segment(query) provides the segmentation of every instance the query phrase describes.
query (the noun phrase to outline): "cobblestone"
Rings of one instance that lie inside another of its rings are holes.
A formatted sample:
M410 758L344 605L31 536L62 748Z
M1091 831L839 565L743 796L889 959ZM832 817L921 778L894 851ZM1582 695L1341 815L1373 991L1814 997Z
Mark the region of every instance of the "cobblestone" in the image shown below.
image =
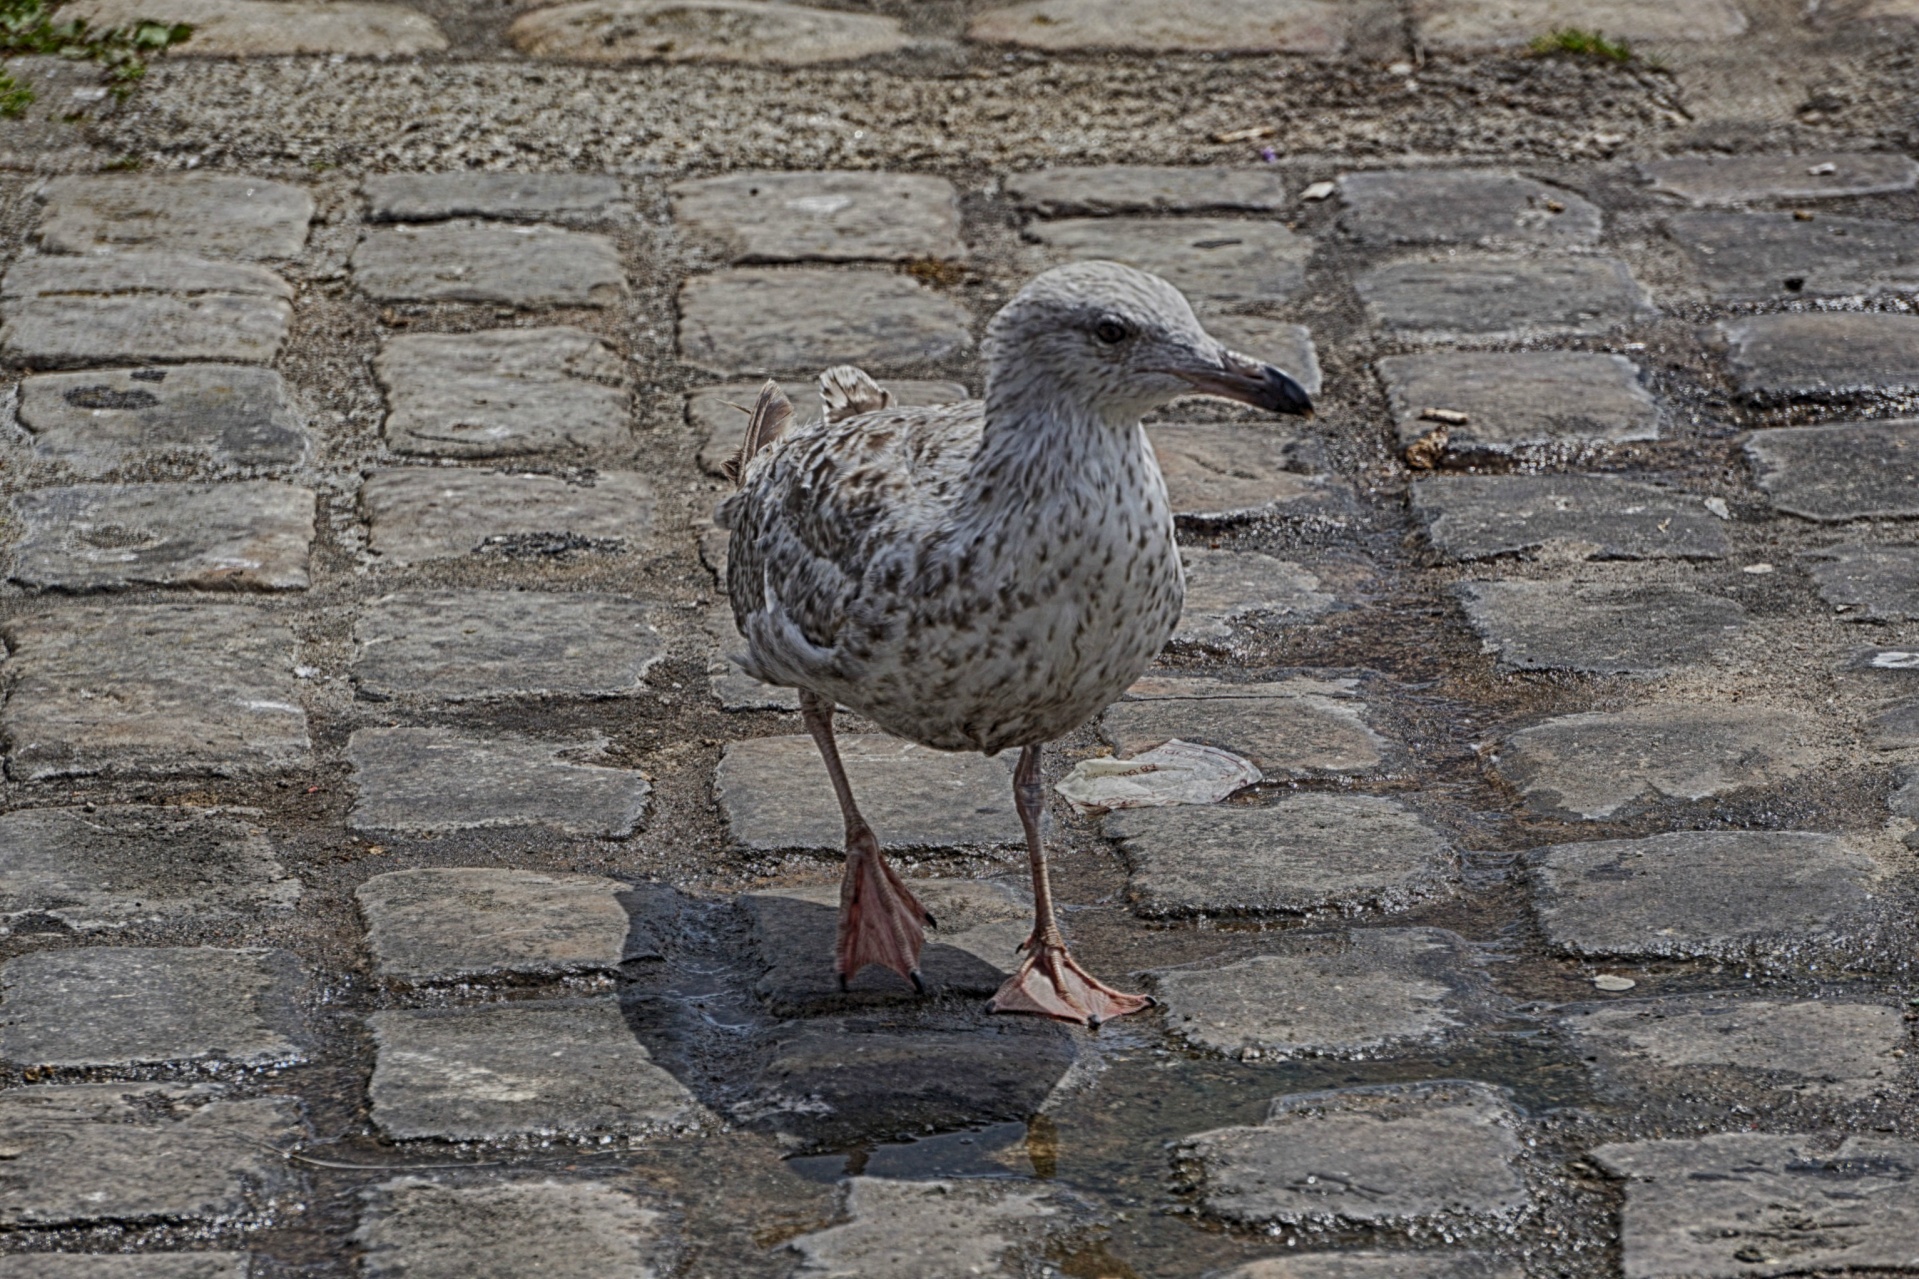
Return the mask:
M372 229L354 250L351 261L354 280L367 295L379 301L459 302L487 303L526 308L568 306L603 308L617 305L628 292L615 244L605 236L543 225L501 226L490 222L461 220L420 226L402 225Z
M1648 311L1646 298L1624 262L1605 257L1478 257L1462 254L1435 261L1411 260L1383 265L1360 274L1355 283L1376 324L1396 334L1433 338L1466 337L1481 340L1516 340L1547 335L1599 335L1635 320Z
M1734 0L1682 0L1678 3L1656 3L1651 0L1607 0L1593 5L1559 0L1421 0L1417 30L1422 43L1432 47L1454 49L1493 46L1528 45L1542 34L1577 26L1603 32L1612 39L1639 42L1719 42L1745 34L1750 23Z
M301 187L239 176L203 173L157 176L67 177L48 183L36 234L42 247L51 252L86 254L128 249L176 251L218 258L267 259L296 257L304 245L315 205L311 195Z
M266 364L279 352L290 327L292 289L278 276L259 266L216 262L175 252L126 252L83 257L29 256L17 259L0 282L0 304L8 318L0 330L0 348L8 358L32 368L195 360Z
M1774 200L1804 201L1909 191L1919 184L1919 164L1907 156L1885 153L1804 152L1792 155L1698 155L1643 162L1635 167L1656 193L1673 195L1699 206L1736 205Z
M360 496L368 518L368 548L386 563L400 565L486 553L511 557L583 551L616 554L636 551L652 525L654 494L650 482L633 472L596 472L587 483L575 483L558 476L419 467L382 470L368 476Z
M1280 175L1269 169L1249 168L1102 165L1049 168L1009 175L1003 188L1017 203L1043 217L1232 212L1280 214L1287 208L1286 187Z
M516 19L509 34L520 51L538 57L616 64L647 62L737 62L795 66L855 59L899 51L910 43L898 19L744 0L584 0L529 12Z
M1125 699L1108 708L1099 721L1100 735L1123 757L1135 756L1172 739L1218 747L1249 760L1269 777L1351 775L1371 771L1381 764L1387 743L1365 722L1366 704L1354 696L1353 681L1297 678L1279 682L1231 683L1205 677L1148 676L1129 689Z
M1821 597L1851 620L1891 622L1919 621L1919 546L1844 544L1808 554L1809 569Z
M398 173L369 175L362 184L370 219L377 222L408 222L471 218L592 224L619 220L631 215L619 178L603 174L569 173L458 172L454 173Z
M1292 375L1310 395L1318 395L1322 388L1321 372L1310 330L1305 326L1258 315L1232 314L1208 314L1203 321L1209 333L1230 347L1273 364ZM1177 413L1185 405L1177 401L1172 412ZM1265 429L1273 429L1272 424L1263 422Z
M681 228L719 240L731 261L753 263L821 261L905 261L918 258L959 259L967 254L959 233L958 191L946 179L909 174L842 172L756 172L684 182L672 188L673 216Z
M1346 44L1347 17L1339 7L1319 0L1284 0L1280 3L1262 3L1257 0L1185 0L1169 5L1150 0L1029 0L1025 3L985 11L973 20L967 31L972 40L1058 52L1111 49L1149 52L1284 53L1328 55L1340 53Z
M1046 249L1055 262L1089 259L1112 260L1163 276L1197 305L1275 304L1287 301L1302 289L1313 242L1274 222L1248 219L1102 217L1034 222L1024 233Z
M1475 1253L1451 1252L1392 1252L1356 1251L1336 1253L1301 1253L1252 1262L1223 1273L1219 1279L1522 1279L1523 1272L1516 1264Z
M442 868L392 872L369 879L355 893L368 927L367 942L380 977L414 983L516 974L552 975L615 971L626 958L629 917L616 896L627 886L605 877L492 868Z
M654 1279L667 1273L673 1257L665 1213L642 1205L631 1192L603 1182L518 1179L489 1185L452 1184L421 1177L398 1177L363 1190L365 1205L355 1239L362 1247L361 1271L372 1279L474 1279L539 1274L554 1279Z
M567 757L595 753L606 743L601 739L543 742L498 735L479 737L439 728L369 728L356 731L348 743L348 759L354 766L357 798L347 821L354 830L426 835L477 829L535 827L572 835L624 838L639 827L651 789L643 774L611 767L581 764Z
M238 365L204 364L163 368L113 369L26 377L20 384L18 416L31 435L35 454L87 476L100 476L151 458L161 462L173 460L219 468L289 468L307 456L308 435L279 372Z
M974 1181L912 1181L853 1176L844 1183L843 1223L795 1237L788 1246L801 1256L798 1279L822 1279L857 1273L864 1279L969 1279L973 1276L1018 1276L1016 1253L1055 1228L1069 1224L1056 1202L1058 1193L1046 1187Z
M1793 213L1700 213L1670 219L1669 232L1692 259L1713 298L1736 300L1803 295L1867 296L1884 293L1907 293L1919 284L1919 230L1904 222L1821 215L1809 221Z
M1434 546L1457 560L1478 560L1551 548L1577 552L1588 560L1723 559L1730 551L1724 521L1713 515L1698 498L1680 492L1605 476L1569 475L1441 476L1413 485L1410 504Z
M101 30L130 27L143 20L190 24L194 36L178 50L190 56L217 57L327 54L366 57L404 56L446 50L448 41L431 19L408 6L347 0L173 0L139 0L77 0L69 15Z
M1388 356L1376 362L1391 403L1400 443L1407 446L1434 430L1436 423L1425 416L1433 408L1467 415L1467 423L1448 427L1448 450L1497 454L1550 449L1565 450L1659 438L1661 422L1660 408L1641 383L1639 369L1625 357L1585 352L1451 352L1441 355Z
M1297 564L1254 552L1236 552L1182 547L1181 556L1186 572L1185 605L1173 641L1192 644L1230 640L1238 627L1252 623L1294 625L1310 622L1334 609L1337 600L1320 589L1320 579Z
M763 382L734 382L700 388L686 396L686 418L702 438L698 456L701 467L712 475L723 475L723 465L737 453L743 442L747 417ZM932 380L886 379L882 386L893 395L893 405L903 407L954 403L970 398L966 387L958 383ZM811 381L804 387L788 386L784 388L796 406L796 415L803 421L820 417L815 386Z
M616 449L628 443L628 395L621 360L604 342L583 330L564 326L461 334L408 334L388 340L374 364L389 403L384 428L389 447L400 453L459 458L504 457L554 451L584 452Z
M1193 522L1220 523L1271 515L1296 514L1322 510L1336 500L1336 491L1323 473L1316 473L1312 463L1321 460L1316 445L1299 435L1235 423L1153 423L1146 429L1167 482L1169 500L1176 518Z
M233 1252L184 1252L135 1254L21 1253L0 1259L0 1279L248 1279L250 1261L246 1254Z
M681 288L679 344L683 360L722 375L793 371L810 378L827 366L851 362L880 375L903 366L943 361L971 347L970 318L956 302L903 277L875 272L832 272L815 269L744 268L690 277Z
M1737 602L1684 587L1507 580L1463 583L1456 588L1468 618L1487 651L1498 653L1501 666L1521 670L1567 670L1603 674L1654 675L1703 661L1745 625L1745 611Z
M1733 384L1742 393L1759 400L1828 397L1865 392L1889 393L1919 387L1919 316L1880 313L1810 312L1754 316L1719 325L1728 349L1727 363Z
M1897 421L1779 429L1755 434L1747 440L1746 451L1754 466L1757 481L1777 509L1809 519L1829 522L1919 515L1919 490L1914 487L1919 470L1919 421Z
M1493 247L1515 244L1562 246L1591 244L1599 238L1602 217L1597 207L1577 194L1502 170L1437 169L1369 171L1342 175L1337 183L1345 207L1344 226L1362 243L1372 245L1451 243Z
M314 533L315 492L310 489L266 481L217 485L146 484L82 486L42 489L16 496L10 505L23 530L11 553L10 579L27 586L72 591L116 590L144 584L230 590L299 590L308 587L308 556Z

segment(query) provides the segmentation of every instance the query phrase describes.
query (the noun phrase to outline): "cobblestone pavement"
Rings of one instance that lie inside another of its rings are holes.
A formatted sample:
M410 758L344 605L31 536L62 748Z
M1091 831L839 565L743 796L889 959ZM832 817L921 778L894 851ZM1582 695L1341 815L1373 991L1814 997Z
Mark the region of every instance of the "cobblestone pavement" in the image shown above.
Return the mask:
M0 834L0 1276L72 1279L1047 1275L1089 1279L1479 1279L1919 1273L1919 982L1919 387L1919 29L1913 0L1420 0L844 0L832 9L738 1L75 0L69 14L196 24L122 104L82 64L17 59L39 101L0 129L6 751ZM912 402L977 391L980 324L1035 269L1092 254L1169 274L1220 336L1284 365L1318 392L1319 418L1298 428L1192 400L1149 426L1171 480L1192 587L1178 637L1129 698L1049 757L1051 780L1178 739L1232 752L1264 777L1220 803L1089 813L1055 795L1050 823L1067 926L1089 967L1162 1003L1098 1034L985 1015L1029 909L1005 761L935 755L847 724L853 782L938 917L924 1000L872 970L841 994L828 972L840 823L790 696L737 672L710 511L756 380L858 361ZM1570 21L1630 40L1631 62L1529 55L1526 43Z

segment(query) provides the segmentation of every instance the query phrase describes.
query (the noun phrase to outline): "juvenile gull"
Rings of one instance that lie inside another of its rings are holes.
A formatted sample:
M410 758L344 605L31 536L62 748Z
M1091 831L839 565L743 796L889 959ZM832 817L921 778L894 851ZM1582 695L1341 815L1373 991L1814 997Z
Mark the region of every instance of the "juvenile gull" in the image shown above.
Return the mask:
M1021 751L1012 783L1031 858L1036 919L1020 965L990 1007L1092 1023L1138 1010L1150 1001L1103 985L1072 960L1056 922L1040 834L1042 746L1085 723L1121 695L1167 641L1181 612L1184 584L1164 482L1140 418L1182 394L1210 393L1282 413L1311 413L1303 387L1280 370L1230 351L1203 331L1183 296L1161 278L1109 262L1080 262L1032 280L988 325L985 399L929 408L890 408L890 396L859 370L841 366L821 376L824 419L795 429L788 399L769 381L754 408L735 473L741 488L721 505L717 522L732 531L727 586L752 676L799 690L803 718L823 757L845 819L847 849L836 960L842 984L873 962L920 982L917 964L929 916L888 863L856 805L837 752L832 723L836 704L858 710L892 734L941 750Z

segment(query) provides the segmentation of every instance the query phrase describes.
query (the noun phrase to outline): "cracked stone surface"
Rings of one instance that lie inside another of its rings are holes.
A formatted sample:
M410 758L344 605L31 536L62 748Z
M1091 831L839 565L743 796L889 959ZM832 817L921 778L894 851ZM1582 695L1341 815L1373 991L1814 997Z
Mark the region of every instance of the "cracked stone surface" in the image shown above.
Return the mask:
M112 369L32 376L21 380L18 407L20 422L31 434L34 454L88 476L101 476L149 457L222 468L285 467L299 463L308 451L308 434L278 371L237 365L203 364L160 368Z
M1578 553L1589 560L1723 559L1729 552L1726 522L1707 509L1701 498L1679 491L1606 476L1558 475L1439 476L1412 485L1410 504L1434 546L1457 560L1479 560L1551 548Z
M948 359L972 346L970 317L956 302L905 277L874 271L840 273L814 269L744 268L688 277L680 292L679 346L682 359L723 376L791 371L808 378L837 363L854 363L877 375L898 367Z
M1122 757L1132 757L1172 739L1218 747L1249 760L1268 776L1337 776L1367 772L1380 766L1387 743L1365 722L1366 704L1354 695L1353 680L1292 679L1278 682L1232 683L1210 678L1148 675L1132 685L1125 698L1108 708L1098 720L1101 737Z
M1054 1190L1015 1183L999 1185L986 1181L914 1181L855 1176L845 1181L841 1209L844 1223L795 1237L787 1246L802 1257L796 1276L809 1279L856 1274L865 1279L969 1279L973 1276L1016 1276L1022 1274L1018 1254L1054 1229L1071 1224Z
M1748 299L1795 295L1866 295L1908 292L1919 283L1919 230L1904 222L1821 215L1809 220L1783 213L1706 213L1682 215L1669 220L1668 232L1692 259L1713 298Z
M491 868L430 868L386 873L364 882L355 894L368 928L367 940L378 976L415 983L516 973L555 974L616 970L627 957L629 917L617 897L628 885L600 876Z
M1310 793L1262 806L1186 806L1127 810L1104 819L1103 834L1118 841L1132 872L1129 891L1136 913L1150 917L1393 912L1455 892L1453 855L1446 839L1412 811L1393 800L1371 796Z
M542 1275L557 1279L654 1279L670 1272L674 1254L665 1212L643 1205L631 1191L603 1182L518 1179L489 1185L461 1185L408 1175L379 1183L360 1192L365 1206L354 1239L364 1249L360 1268L371 1279L468 1279L476 1275Z
M524 14L513 23L509 36L520 51L536 57L609 64L653 62L736 62L799 66L854 59L893 52L910 44L897 18L734 0L582 0Z
M1919 546L1847 544L1808 554L1808 568L1821 597L1845 614L1848 620L1894 622L1919 620Z
M250 1260L244 1253L198 1251L177 1253L115 1254L55 1253L26 1253L0 1258L0 1279L248 1279Z
M1354 282L1376 324L1394 334L1427 338L1468 337L1478 340L1513 340L1546 335L1599 335L1634 320L1648 308L1646 298L1624 262L1604 257L1529 258L1461 255L1431 261L1411 260L1383 265L1360 274Z
M1029 0L1025 3L988 10L975 17L968 28L968 38L985 43L1008 44L1052 52L1105 49L1162 52L1337 54L1345 47L1348 19L1342 7L1319 0L1187 0L1171 6L1151 0Z
M1301 435L1239 424L1170 422L1149 424L1147 431L1166 481L1174 516L1188 521L1225 522L1267 515L1322 509L1331 499L1332 490L1325 475L1314 470L1318 449Z
M1919 514L1919 421L1896 421L1779 429L1754 434L1745 445L1759 484L1777 509L1812 520L1834 522L1870 518L1900 518Z
M722 476L724 463L735 455L743 443L747 415L761 388L762 382L735 382L704 387L686 395L686 419L702 437L698 456L701 467L710 474ZM953 382L891 378L882 380L882 387L893 395L893 405L903 407L954 403L971 398L965 385ZM795 406L796 417L803 421L817 420L821 415L816 382L810 378L805 383L782 387Z
M1453 243L1492 247L1509 244L1561 246L1592 244L1600 237L1601 210L1576 193L1527 178L1506 169L1434 169L1430 170L1382 170L1343 174L1337 182L1345 210L1344 225L1360 242L1373 245Z
M404 222L471 218L589 224L610 221L629 215L620 180L612 175L580 173L521 173L472 171L445 173L396 173L369 175L362 183L370 220Z
M1804 152L1792 155L1698 155L1643 162L1635 167L1655 192L1677 196L1700 206L1735 205L1772 200L1805 201L1909 191L1919 184L1919 164L1907 156L1885 153Z
M368 548L386 563L399 565L480 554L519 557L585 552L616 554L636 551L652 526L655 499L651 483L639 473L602 471L581 483L551 475L417 467L386 469L368 475L360 496L368 518Z
M354 768L357 797L347 822L354 830L424 835L479 829L533 827L570 835L624 838L639 828L652 788L641 772L575 761L599 753L607 743L601 737L546 742L505 735L474 736L444 728L360 728L350 738L346 755Z
M46 204L35 231L41 246L51 252L84 254L130 249L177 251L217 258L260 259L294 258L302 249L314 208L313 197L302 187L236 175L189 173L185 174L64 177L48 183L42 198Z
M1308 623L1334 609L1336 597L1319 589L1321 579L1299 565L1256 552L1240 552L1181 547L1181 558L1186 570L1185 606L1173 637L1175 642L1195 644L1231 640L1237 626L1255 623L1263 625L1296 625Z
M1810 312L1762 315L1722 322L1719 327L1727 351L1726 364L1734 386L1743 394L1761 400L1832 397L1853 393L1892 393L1919 386L1919 316L1870 312Z
M1450 48L1527 45L1542 33L1560 30L1583 22L1612 38L1635 42L1718 42L1745 34L1749 21L1734 0L1679 0L1675 3L1660 3L1655 0L1604 0L1600 3L1582 3L1575 0L1424 0L1416 8L1419 38L1431 47Z
M101 946L30 953L0 964L0 1057L23 1066L84 1068L136 1066L195 1061L219 1061L242 1065L294 1064L304 1060L305 1033L295 1004L303 981L297 957L282 949L229 950L201 947L146 948Z
M1110 259L1164 277L1196 303L1243 304L1284 302L1303 288L1305 264L1313 243L1275 222L1249 219L1101 217L1033 222L1024 234L1045 248L1055 263L1088 259Z
M533 308L555 306L610 307L626 297L627 287L616 246L605 236L543 225L503 226L492 222L458 220L422 226L399 225L370 230L352 254L353 280L368 296L380 301L469 302Z
M845 172L755 172L683 182L672 188L673 218L682 229L715 238L734 262L867 261L904 261L920 258L955 259L966 256L959 232L958 191L944 178L910 174Z
M1777 956L1810 955L1854 943L1874 930L1871 903L1886 869L1864 847L1842 836L1792 831L1681 831L1638 839L1564 844L1536 850L1527 857L1537 916L1551 945L1564 953L1591 956L1739 957L1750 953Z
M49 917L80 933L122 929L137 923L208 920L289 910L299 899L302 884L282 865L257 813L105 805L91 810L72 808L23 809L0 816L0 916L14 926L34 916Z
M1281 214L1288 206L1283 178L1269 169L1132 165L1058 166L1010 175L1004 185L1008 196L1041 217L1230 212Z
M1659 438L1662 416L1656 402L1641 383L1639 368L1624 356L1584 352L1461 352L1438 355L1389 356L1376 361L1388 393L1401 445L1409 445L1441 425L1421 416L1432 409L1468 414L1465 425L1447 425L1448 450L1496 453L1568 449ZM1551 477L1576 482L1586 477Z
M115 590L147 585L223 590L295 591L308 587L308 556L314 533L316 493L310 489L265 480L217 485L143 484L78 486L35 490L15 497L10 506L24 530L12 549L8 578L26 586L73 591Z
M72 6L71 16L101 30L129 27L146 20L186 23L193 28L193 38L176 48L189 57L281 56L323 54L360 57L396 57L443 51L449 42L431 19L408 6L350 0L177 0L82 0Z
M469 334L406 334L389 339L373 365L387 396L386 439L395 452L439 457L479 458L616 449L627 442L629 397L622 361L600 338L569 325L548 328L506 329Z
M1605 674L1654 675L1704 660L1743 628L1746 611L1735 601L1678 586L1627 586L1555 581L1504 580L1461 583L1455 590L1486 652L1496 652L1503 667L1522 670L1567 670Z
M1301 1253L1254 1261L1222 1273L1219 1279L1522 1279L1523 1272L1517 1264L1476 1253L1453 1251L1400 1252L1356 1251L1352 1252Z

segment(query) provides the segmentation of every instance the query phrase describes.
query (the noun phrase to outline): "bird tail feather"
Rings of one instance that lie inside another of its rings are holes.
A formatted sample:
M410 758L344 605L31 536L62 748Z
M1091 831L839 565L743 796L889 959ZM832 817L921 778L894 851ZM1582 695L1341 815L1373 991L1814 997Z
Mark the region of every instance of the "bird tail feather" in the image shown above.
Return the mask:
M850 365L838 365L828 369L819 376L818 385L827 424L832 424L866 413L878 411L890 407L893 401L892 395L861 369Z
M753 458L780 438L790 426L793 416L793 406L776 381L769 379L762 387L750 415L744 441L739 451L723 465L724 474L737 485L743 485L747 466Z

